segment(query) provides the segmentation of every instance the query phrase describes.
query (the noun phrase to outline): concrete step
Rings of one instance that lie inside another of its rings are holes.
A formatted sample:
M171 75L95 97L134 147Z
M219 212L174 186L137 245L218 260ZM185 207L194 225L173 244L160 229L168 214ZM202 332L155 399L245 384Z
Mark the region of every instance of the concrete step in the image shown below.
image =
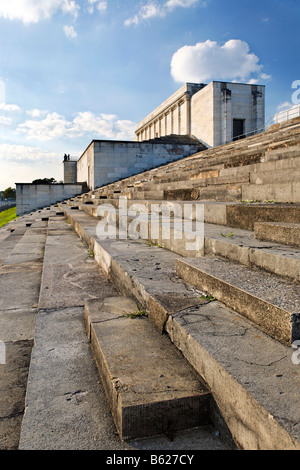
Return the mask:
M300 181L295 181L297 182L266 184L251 184L242 186L241 199L244 200L255 200L260 201L273 200L280 203L291 203L295 204L299 203L300 199Z
M254 224L257 222L285 222L300 223L300 204L292 204L264 203L254 203L256 202L249 203L243 202L239 204L228 204L226 207L226 225L231 227L244 229L254 231ZM268 200L272 202L272 199ZM250 199L254 201L256 200Z
M210 424L210 403L211 395L207 387L188 362L184 360L172 343L165 336L161 336L150 322L137 308L136 303L123 298L107 299L112 301L107 307L103 301L86 301L86 313L89 335L100 374L118 431L122 440L127 440L163 434L171 434L180 430L193 428L203 424Z
M296 282L300 282L300 250L296 248L284 245L278 239L278 242L273 241L265 241L255 238L254 232L227 227L224 231L224 227L213 224L205 224L204 229L204 253L207 254L219 256L252 268L257 268L267 272L272 273Z
M99 295L114 295L115 291L100 272L96 273L94 264L87 251L64 218L52 214L49 218L49 224L45 249L45 261L39 300L39 308L36 323L26 398L26 412L23 419L19 446L19 450L90 450L109 449L122 450L126 449L115 434L115 427L106 407L105 394L98 382L98 376L84 326L84 303L87 298L94 297L90 289L98 289Z
M226 168L222 165L216 163L207 168L201 170L197 169L189 168L183 170L175 169L171 173L156 177L153 182L150 178L143 186L137 189L143 189L147 191L156 189L161 190L183 189L189 185L195 187L226 184L249 183L259 184L266 183L280 183L300 180L299 170L300 166L300 160L299 156L294 158L283 158L283 155L278 155L281 159L235 167ZM130 191L134 191L133 187Z
M217 218L218 205L194 205L190 204L182 205L163 204L157 205L149 202L145 204L132 204L132 201L126 201L126 207L124 211L115 208L118 204L103 204L97 208L93 206L80 206L81 209L94 216L98 216L101 221L111 225L111 233L121 229L122 233L132 239L139 238L186 257L201 257L207 254L218 255L251 267L255 266L264 270L300 282L300 251L295 248L285 246L277 242L266 242L256 239L253 232L220 225L216 224L203 223L204 218L209 218L209 214L214 211ZM103 235L109 227L103 227ZM174 213L170 211L173 207Z
M256 222L255 225L255 236L258 240L262 240L273 241L287 245L293 246L300 247L300 224L293 223L277 222Z
M114 240L98 241L96 235L97 220L82 211L72 211L66 206L61 206L76 232L88 245L93 252L96 260L120 292L135 298L138 304L148 312L148 316L158 330L167 332L171 340L205 381L212 393L215 412L212 416L223 437L231 435L241 449L300 449L299 409L299 375L292 360L293 349L273 339L243 316L206 296L178 277L175 271L175 259L185 260L175 254L155 246L147 246L139 240Z
M176 259L176 274L195 287L206 291L221 302L257 324L260 328L272 337L289 345L300 338L300 318L299 313L300 291L298 285L260 271L256 271L232 262L212 257L207 257L199 259Z
M273 222L300 223L300 204L279 204L271 201L263 203L258 203L254 201L250 202L243 201L238 203L219 201L196 201L174 200L167 201L163 200L148 200L142 199L134 200L126 199L126 208L128 209L137 204L144 207L146 212L150 212L153 204L161 206L166 213L169 210L175 210L175 215L184 214L184 208L190 205L193 209L187 211L192 213L192 219L195 220L195 215L197 212L197 206L203 204L204 208L204 218L205 222L253 231L256 222ZM120 199L93 199L93 205L85 205L75 204L82 210L88 211L92 215L97 216L97 207L102 204L110 205L118 209L120 206Z
M25 397L31 353L34 341L34 333L42 271L42 265L45 241L44 232L48 222L41 222L42 212L40 211L17 219L0 229L0 256L1 260L0 275L0 339L1 343L0 382L1 397L0 404L0 450L16 450L20 439L21 425L25 407Z
M209 424L211 394L199 376L169 341L158 333L146 318L131 319L125 315L138 312L136 301L121 296L107 279L87 248L72 230L70 224L60 217L49 218L38 313L35 332L35 342L32 354L26 398L26 412L23 420L19 450L97 450L110 449L119 450L140 449L141 443L137 438L164 432L178 444L185 428L185 443L205 435L207 441L191 444L199 448L226 448L225 444L215 436L211 425L203 429L194 427L202 423ZM112 413L122 440L136 438L125 444L119 440L106 400L105 391L112 408ZM103 388L99 381L98 371L90 347L91 341L99 369L102 367ZM143 441L144 448L151 447L151 437ZM166 439L158 436L155 439L159 446ZM164 450L177 445L164 442ZM193 427L190 437L187 428Z
M171 163L162 169L154 169L135 176L118 183L109 185L108 188L120 190L125 185L138 186L138 184L142 184L140 180L149 181L154 176L160 178L163 183L165 177L167 181L172 181L172 178L176 178L178 171L186 175L193 169L199 172L199 167L204 169L208 164L221 168L227 169L240 167L244 165L250 166L256 163L259 165L264 162L271 161L275 158L288 158L289 144L295 153L290 153L290 157L300 155L294 150L297 148L296 143L291 140L286 139L281 142L276 141L276 137L264 136L256 136L257 143L251 144L251 138L242 143L229 144L206 151L188 158L183 161ZM277 151L281 151L281 154L276 157ZM274 150L273 145L277 146L278 150ZM271 143L275 140L275 144Z

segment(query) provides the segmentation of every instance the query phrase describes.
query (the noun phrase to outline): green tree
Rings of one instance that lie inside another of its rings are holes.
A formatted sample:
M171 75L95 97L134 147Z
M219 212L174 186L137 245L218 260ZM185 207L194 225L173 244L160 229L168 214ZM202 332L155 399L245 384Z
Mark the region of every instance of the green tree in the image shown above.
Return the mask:
M44 178L42 179L37 179L33 181L32 180L32 184L54 184L58 182L54 179L56 178Z
M3 191L3 198L6 199L15 199L16 197L16 190L10 187L9 187Z

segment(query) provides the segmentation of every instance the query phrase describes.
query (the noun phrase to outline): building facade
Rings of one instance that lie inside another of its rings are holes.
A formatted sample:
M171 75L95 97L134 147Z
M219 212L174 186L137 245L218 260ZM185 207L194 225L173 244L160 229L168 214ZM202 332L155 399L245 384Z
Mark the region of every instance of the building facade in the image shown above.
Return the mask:
M170 139L163 142L158 141L148 142L93 140L84 152L77 162L76 180L85 183L89 189L94 189L143 172L157 167L189 156L196 153L203 148L196 139L188 138L183 139L179 136L175 140ZM65 170L65 175L69 176L72 171L73 166L70 171ZM68 161L63 163L65 166L72 165L72 162Z
M173 134L193 136L200 140L208 148L224 144L233 140L244 134L247 134L262 128L265 122L265 86L214 81L209 84L186 83L144 119L140 122L136 131L136 141L144 141Z

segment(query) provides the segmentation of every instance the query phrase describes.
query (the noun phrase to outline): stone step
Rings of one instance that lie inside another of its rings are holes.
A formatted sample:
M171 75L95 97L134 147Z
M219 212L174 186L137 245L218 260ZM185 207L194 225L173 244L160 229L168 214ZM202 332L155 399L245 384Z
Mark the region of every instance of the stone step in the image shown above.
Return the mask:
M130 440L164 433L180 440L180 431L185 430L186 436L189 428L194 435L201 436L201 429L195 435L195 427L210 424L211 434L206 444L199 443L200 447L210 446L222 449L227 448L220 439L214 439L210 420L211 394L203 381L167 338L160 335L148 319L140 314L136 302L119 294L107 279L87 248L61 217L51 217L49 219L35 338L26 397L26 412L23 422L19 449L23 450L104 449L122 449L139 448L139 442L131 442L127 445L117 441L117 437L103 403L105 391L121 440ZM93 347L104 389L99 385L89 344Z
M146 200L142 199L134 200L127 199L127 209L136 204L144 207L146 211L150 212L152 204L157 204L165 208L166 212L169 208L176 211L176 215L180 214L184 214L184 207L191 205L193 209L191 211L193 220L195 220L196 206L204 204L204 218L205 222L220 225L226 225L230 227L254 231L254 224L257 222L275 222L300 223L300 204L279 204L271 201L263 203L249 202L241 202L237 203L220 201L219 202L211 201L195 201L173 200L168 201L162 200ZM119 199L93 199L93 205L79 205L80 209L87 211L92 215L97 216L97 207L101 204L105 204L110 205L118 209L120 205Z
M255 237L259 240L273 241L279 243L292 246L300 247L300 224L283 222L255 222Z
M169 200L177 200L196 201L207 200L227 202L238 202L242 200L242 184L226 184L224 185L216 185L212 187L207 187L201 188L191 187L183 189L165 190L164 193L164 199Z
M266 184L255 184L243 185L241 195L242 200L256 200L260 201L273 200L280 203L299 203L300 199L300 181L295 181L297 182Z
M47 222L41 222L41 213L36 212L19 218L0 229L0 256L1 260L0 273L0 337L1 345L4 349L4 362L1 354L0 374L1 378L0 423L0 450L17 450L21 431L21 425L25 407L25 397L31 353L34 342L34 334L42 271L42 263L45 241L44 233Z
M183 429L187 429L210 423L210 403L211 395L207 387L188 362L184 360L172 343L164 336L160 335L151 323L137 307L135 302L130 299L121 297L113 299L108 299L107 305L99 300L86 302L86 318L90 339L98 367L118 432L122 440L127 440L163 434L171 434Z
M247 266L253 266L295 281L300 281L300 251L296 248L285 246L278 241L274 242L267 242L256 239L252 231L244 230L217 224L202 222L210 218L210 214L214 213L216 218L223 214L217 204L198 205L194 204L177 205L165 204L156 205L151 202L136 204L132 204L133 201L126 201L126 208L123 212L116 208L122 205L103 204L99 207L91 206L82 206L81 209L94 216L98 216L103 223L111 224L111 230L120 229L130 238L140 238L151 243L186 257L201 257L205 254L214 254L240 263ZM108 228L103 226L103 234ZM153 212L158 207L159 213ZM226 209L226 204L220 207ZM174 214L169 211L174 208Z
M252 203L243 202L239 204L228 204L226 207L226 224L231 227L244 229L254 231L254 224L257 222L285 222L300 223L300 204L292 204L264 203L255 203L252 198Z
M298 282L300 281L300 250L296 248L284 245L279 241L265 241L255 238L254 232L250 231L227 227L224 231L224 227L213 224L205 224L204 229L204 253L207 254L219 256L252 268L257 268L270 273Z
M109 229L111 234L116 230L121 231L123 236L133 239L138 238L166 249L185 257L201 257L207 254L214 254L251 267L253 266L295 281L300 281L300 250L277 243L265 242L255 239L254 232L226 227L226 231L221 225L203 223L204 211L198 211L197 222L189 219L166 217L167 213L161 214L149 213L140 211L144 206L138 206L136 212L129 209L125 215L118 210L102 205L103 213L103 218L98 214L102 224L102 232L104 236ZM100 236L100 228L97 235ZM111 225L110 230L107 225Z
M295 182L295 183L300 181L300 170L297 168L288 169L270 170L264 170L262 167L261 171L251 172L250 175L250 183L258 185L275 184L279 184L291 182ZM300 158L299 160L299 166L300 164Z
M282 279L263 272L254 270L230 261L227 261L213 257L207 257L199 259L192 258L176 260L176 274L196 288L204 290L226 305L252 321L273 338L290 345L295 341L300 339L300 319L299 310L300 294L299 285Z
M174 162L161 169L154 169L135 176L128 178L123 182L109 185L109 188L118 190L126 184L133 183L134 187L141 183L141 176L146 182L153 176L161 178L163 182L165 177L167 181L172 181L172 178L177 177L178 170L183 170L183 174L189 174L191 170L198 170L212 164L219 168L227 169L240 167L242 165L253 166L256 162L258 166L266 162L270 162L277 158L281 159L288 158L288 154L289 148L291 148L290 157L299 155L296 150L297 146L291 136L291 140L286 139L282 142L278 142L278 138L263 135L256 136L257 144L250 144L252 138L246 139L245 143L239 143L229 144L202 152L179 162ZM281 152L277 156L275 152ZM300 132L297 127L296 132Z
M157 189L161 190L184 189L184 187L188 187L188 183L194 187L203 186L226 184L247 183L252 182L256 184L269 183L287 182L291 181L291 176L295 182L300 180L299 170L300 166L300 160L299 156L294 158L285 158L280 154L280 160L270 160L260 163L255 163L243 166L233 167L226 168L218 162L213 165L209 162L209 168L203 168L201 171L198 165L197 171L192 167L184 170L174 169L169 175L163 174L152 181L150 175L148 180L140 189L144 188L145 191ZM134 191L134 186L130 191Z
M61 206L78 235L89 245L98 263L120 292L135 298L137 303L148 312L148 316L158 330L167 332L172 341L205 381L212 393L215 412L212 416L223 437L228 430L239 447L243 449L300 449L299 409L299 376L292 361L293 349L273 339L248 320L219 302L207 297L177 276L175 270L175 259L184 259L175 254L155 246L147 246L139 240L114 240L98 241L96 235L97 220L82 211L72 212L66 205Z

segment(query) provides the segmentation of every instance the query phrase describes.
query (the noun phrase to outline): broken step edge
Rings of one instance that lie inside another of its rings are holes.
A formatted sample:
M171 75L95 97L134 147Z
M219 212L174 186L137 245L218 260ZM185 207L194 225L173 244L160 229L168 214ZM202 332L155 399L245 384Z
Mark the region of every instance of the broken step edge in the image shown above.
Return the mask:
M121 297L107 299L103 301L89 300L85 302L85 319L89 338L99 372L116 427L122 441L164 434L169 434L182 430L191 429L200 425L211 424L210 411L211 394L205 383L166 336L160 335L147 318L136 317L136 318L127 317L128 311L137 310L135 302L130 299Z

